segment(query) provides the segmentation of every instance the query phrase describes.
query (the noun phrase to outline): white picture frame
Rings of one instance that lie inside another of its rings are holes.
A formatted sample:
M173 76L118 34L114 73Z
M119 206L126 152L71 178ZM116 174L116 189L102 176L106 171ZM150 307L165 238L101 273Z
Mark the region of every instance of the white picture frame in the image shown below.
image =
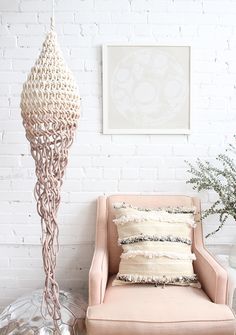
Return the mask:
M190 110L191 55L191 46L139 45L116 45L103 45L103 134L190 134L191 127Z

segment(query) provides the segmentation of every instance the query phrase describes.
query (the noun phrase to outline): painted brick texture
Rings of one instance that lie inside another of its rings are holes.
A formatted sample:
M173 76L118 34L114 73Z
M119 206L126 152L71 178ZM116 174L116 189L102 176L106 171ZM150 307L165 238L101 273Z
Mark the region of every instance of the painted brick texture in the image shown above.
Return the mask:
M187 178L185 160L194 161L197 157L213 159L232 139L236 126L236 1L229 0L55 0L56 30L66 61L76 77L82 97L81 117L74 145L70 151L69 163L62 191L62 201L59 216L61 231L60 238L61 248L57 273L62 289L87 289L87 277L93 251L96 207L96 198L100 195L120 192L180 194L195 194L185 182ZM35 181L34 164L24 133L20 113L19 104L22 85L39 52L45 34L49 28L50 2L42 0L0 0L0 7L0 276L0 309L20 295L42 286L43 280L40 245L40 220L36 213L33 189ZM102 135L102 104L101 45L110 43L192 45L192 77L191 81L192 131L191 136L177 135ZM228 222L222 232L207 242L222 245L231 243L236 233L236 226ZM214 201L214 193L201 193L203 208ZM213 229L217 218L210 218L205 228L206 233Z

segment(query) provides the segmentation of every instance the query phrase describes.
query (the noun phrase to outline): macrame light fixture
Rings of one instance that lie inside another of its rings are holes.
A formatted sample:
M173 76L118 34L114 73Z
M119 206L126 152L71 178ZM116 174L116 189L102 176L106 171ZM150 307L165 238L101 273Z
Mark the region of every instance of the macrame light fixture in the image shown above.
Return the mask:
M42 230L42 247L43 263L45 274L45 286L43 294L43 303L46 307L47 312L53 319L57 329L57 321L60 317L59 289L55 274L56 261L56 257L58 249L58 234L57 213L60 202L60 191L64 174L68 159L68 148L72 145L74 134L79 116L80 100L78 89L72 74L65 63L61 51L57 42L57 36L54 30L54 23L52 18L51 30L47 35L42 48L40 55L32 69L23 87L21 98L21 112L26 133L26 136L30 143L31 149L31 153L35 161L37 181L35 187L35 195L37 202L37 211L41 218Z

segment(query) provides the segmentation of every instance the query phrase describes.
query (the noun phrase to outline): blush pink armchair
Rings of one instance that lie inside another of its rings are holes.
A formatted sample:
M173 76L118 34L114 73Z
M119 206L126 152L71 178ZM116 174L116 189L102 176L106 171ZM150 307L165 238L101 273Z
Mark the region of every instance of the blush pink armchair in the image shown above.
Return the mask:
M226 304L227 284L227 273L206 250L203 243L200 215L200 204L199 199L185 196L167 196L116 195L98 198L96 237L96 243L94 255L89 275L89 304L86 321L88 335L222 335L234 335L236 330L236 323L234 314ZM112 286L112 282L116 273L118 272L121 250L117 243L117 231L113 222L114 214L112 203L124 201L133 205L152 208L160 206L197 206L196 222L198 227L194 230L193 243L193 250L197 259L194 263L194 269L202 285L201 289L197 288L176 286L157 287L146 285L134 285Z

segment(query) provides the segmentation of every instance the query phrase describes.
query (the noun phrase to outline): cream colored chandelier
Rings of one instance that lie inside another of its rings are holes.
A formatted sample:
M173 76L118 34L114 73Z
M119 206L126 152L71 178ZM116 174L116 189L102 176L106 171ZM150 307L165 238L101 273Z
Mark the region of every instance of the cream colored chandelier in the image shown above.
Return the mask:
M35 187L35 195L37 202L37 211L41 218L42 230L42 245L43 263L45 274L45 286L43 296L43 302L49 315L54 319L57 328L57 322L60 318L59 289L55 276L56 258L58 247L58 235L59 231L57 221L57 213L60 202L60 191L65 170L68 160L68 149L72 143L79 116L80 100L78 89L72 74L65 63L61 51L57 42L57 38L52 18L51 30L47 35L43 45L42 50L23 87L21 98L21 113L27 137L31 147L31 153L35 161L37 181Z

